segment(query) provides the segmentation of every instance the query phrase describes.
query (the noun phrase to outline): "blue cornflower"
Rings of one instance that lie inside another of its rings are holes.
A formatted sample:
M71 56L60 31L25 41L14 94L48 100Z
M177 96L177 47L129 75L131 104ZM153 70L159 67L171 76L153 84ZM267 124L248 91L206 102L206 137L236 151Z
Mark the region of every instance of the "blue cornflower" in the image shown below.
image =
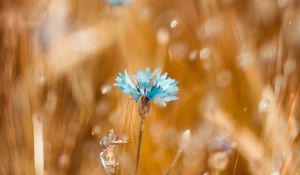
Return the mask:
M177 100L176 93L180 90L177 86L177 81L168 77L167 73L161 74L159 69L156 69L152 74L147 67L145 71L139 70L136 75L132 75L132 79L125 69L124 74L120 73L119 74L116 79L117 83L113 85L120 89L125 93L131 95L136 102L140 102L141 105L145 107L146 106L151 104L149 103L153 101L153 102L161 106L165 107L167 102Z

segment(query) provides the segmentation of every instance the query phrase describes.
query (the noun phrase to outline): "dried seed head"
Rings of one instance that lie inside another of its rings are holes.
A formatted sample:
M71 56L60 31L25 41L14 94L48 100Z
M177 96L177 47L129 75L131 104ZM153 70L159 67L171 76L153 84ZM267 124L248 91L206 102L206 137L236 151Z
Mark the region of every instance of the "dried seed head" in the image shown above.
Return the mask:
M184 150L185 150L187 149L190 142L191 133L189 129L187 129L187 130L183 132L181 137L180 148Z
M115 135L113 130L112 128L109 132L108 136L104 136L99 142L103 150L100 154L100 163L102 167L106 174L115 174L117 170L117 168L119 164L116 159L115 155L115 151L114 153L116 147L121 144L127 143L128 139L127 137L120 137Z

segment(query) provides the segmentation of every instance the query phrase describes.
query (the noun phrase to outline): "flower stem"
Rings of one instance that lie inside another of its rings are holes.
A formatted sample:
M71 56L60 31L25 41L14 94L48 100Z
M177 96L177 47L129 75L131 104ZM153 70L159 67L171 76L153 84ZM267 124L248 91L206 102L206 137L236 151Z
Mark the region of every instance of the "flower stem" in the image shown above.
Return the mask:
M141 116L141 119L139 131L138 146L137 152L136 165L135 174L139 173L138 172L139 166L140 154L142 143L142 139L144 127L144 116Z

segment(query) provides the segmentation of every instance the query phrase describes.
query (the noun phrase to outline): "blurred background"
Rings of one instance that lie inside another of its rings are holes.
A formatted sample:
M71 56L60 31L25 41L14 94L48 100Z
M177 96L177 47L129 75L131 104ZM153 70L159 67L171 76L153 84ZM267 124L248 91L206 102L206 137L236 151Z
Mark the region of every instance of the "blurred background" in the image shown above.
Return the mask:
M300 1L295 0L125 0L0 0L0 175L99 175L104 174L99 162L99 153L103 151L98 141L113 128L116 135L127 135L130 142L117 148L115 155L120 164L116 173L120 175L134 175L138 131L140 119L137 110L137 104L113 85L117 74L125 69L132 74L147 67L153 70L158 67L179 81L179 100L170 102L165 109L152 104L150 113L146 119L141 154L140 175L163 175L168 169L171 175L216 175L220 174L241 175L300 175L300 140L299 136L300 104L299 68L300 60ZM182 140L182 133L189 128L191 136ZM173 162L178 151L180 156Z

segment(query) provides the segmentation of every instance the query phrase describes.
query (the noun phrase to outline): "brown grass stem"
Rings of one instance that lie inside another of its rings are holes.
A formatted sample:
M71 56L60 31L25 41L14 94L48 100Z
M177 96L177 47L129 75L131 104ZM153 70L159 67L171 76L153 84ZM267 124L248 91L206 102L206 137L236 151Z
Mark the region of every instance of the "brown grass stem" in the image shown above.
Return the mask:
M167 171L166 171L164 175L169 175L174 168L178 161L183 151L183 149L181 148L179 148L176 154L176 155L173 160L170 166Z
M142 143L142 139L144 127L144 118L145 117L141 116L140 128L139 129L138 145L137 151L136 164L135 174L139 173L138 172L140 159L140 154Z
M233 174L234 175L236 174L237 169L237 165L239 158L239 152L238 150L237 154L234 167Z

